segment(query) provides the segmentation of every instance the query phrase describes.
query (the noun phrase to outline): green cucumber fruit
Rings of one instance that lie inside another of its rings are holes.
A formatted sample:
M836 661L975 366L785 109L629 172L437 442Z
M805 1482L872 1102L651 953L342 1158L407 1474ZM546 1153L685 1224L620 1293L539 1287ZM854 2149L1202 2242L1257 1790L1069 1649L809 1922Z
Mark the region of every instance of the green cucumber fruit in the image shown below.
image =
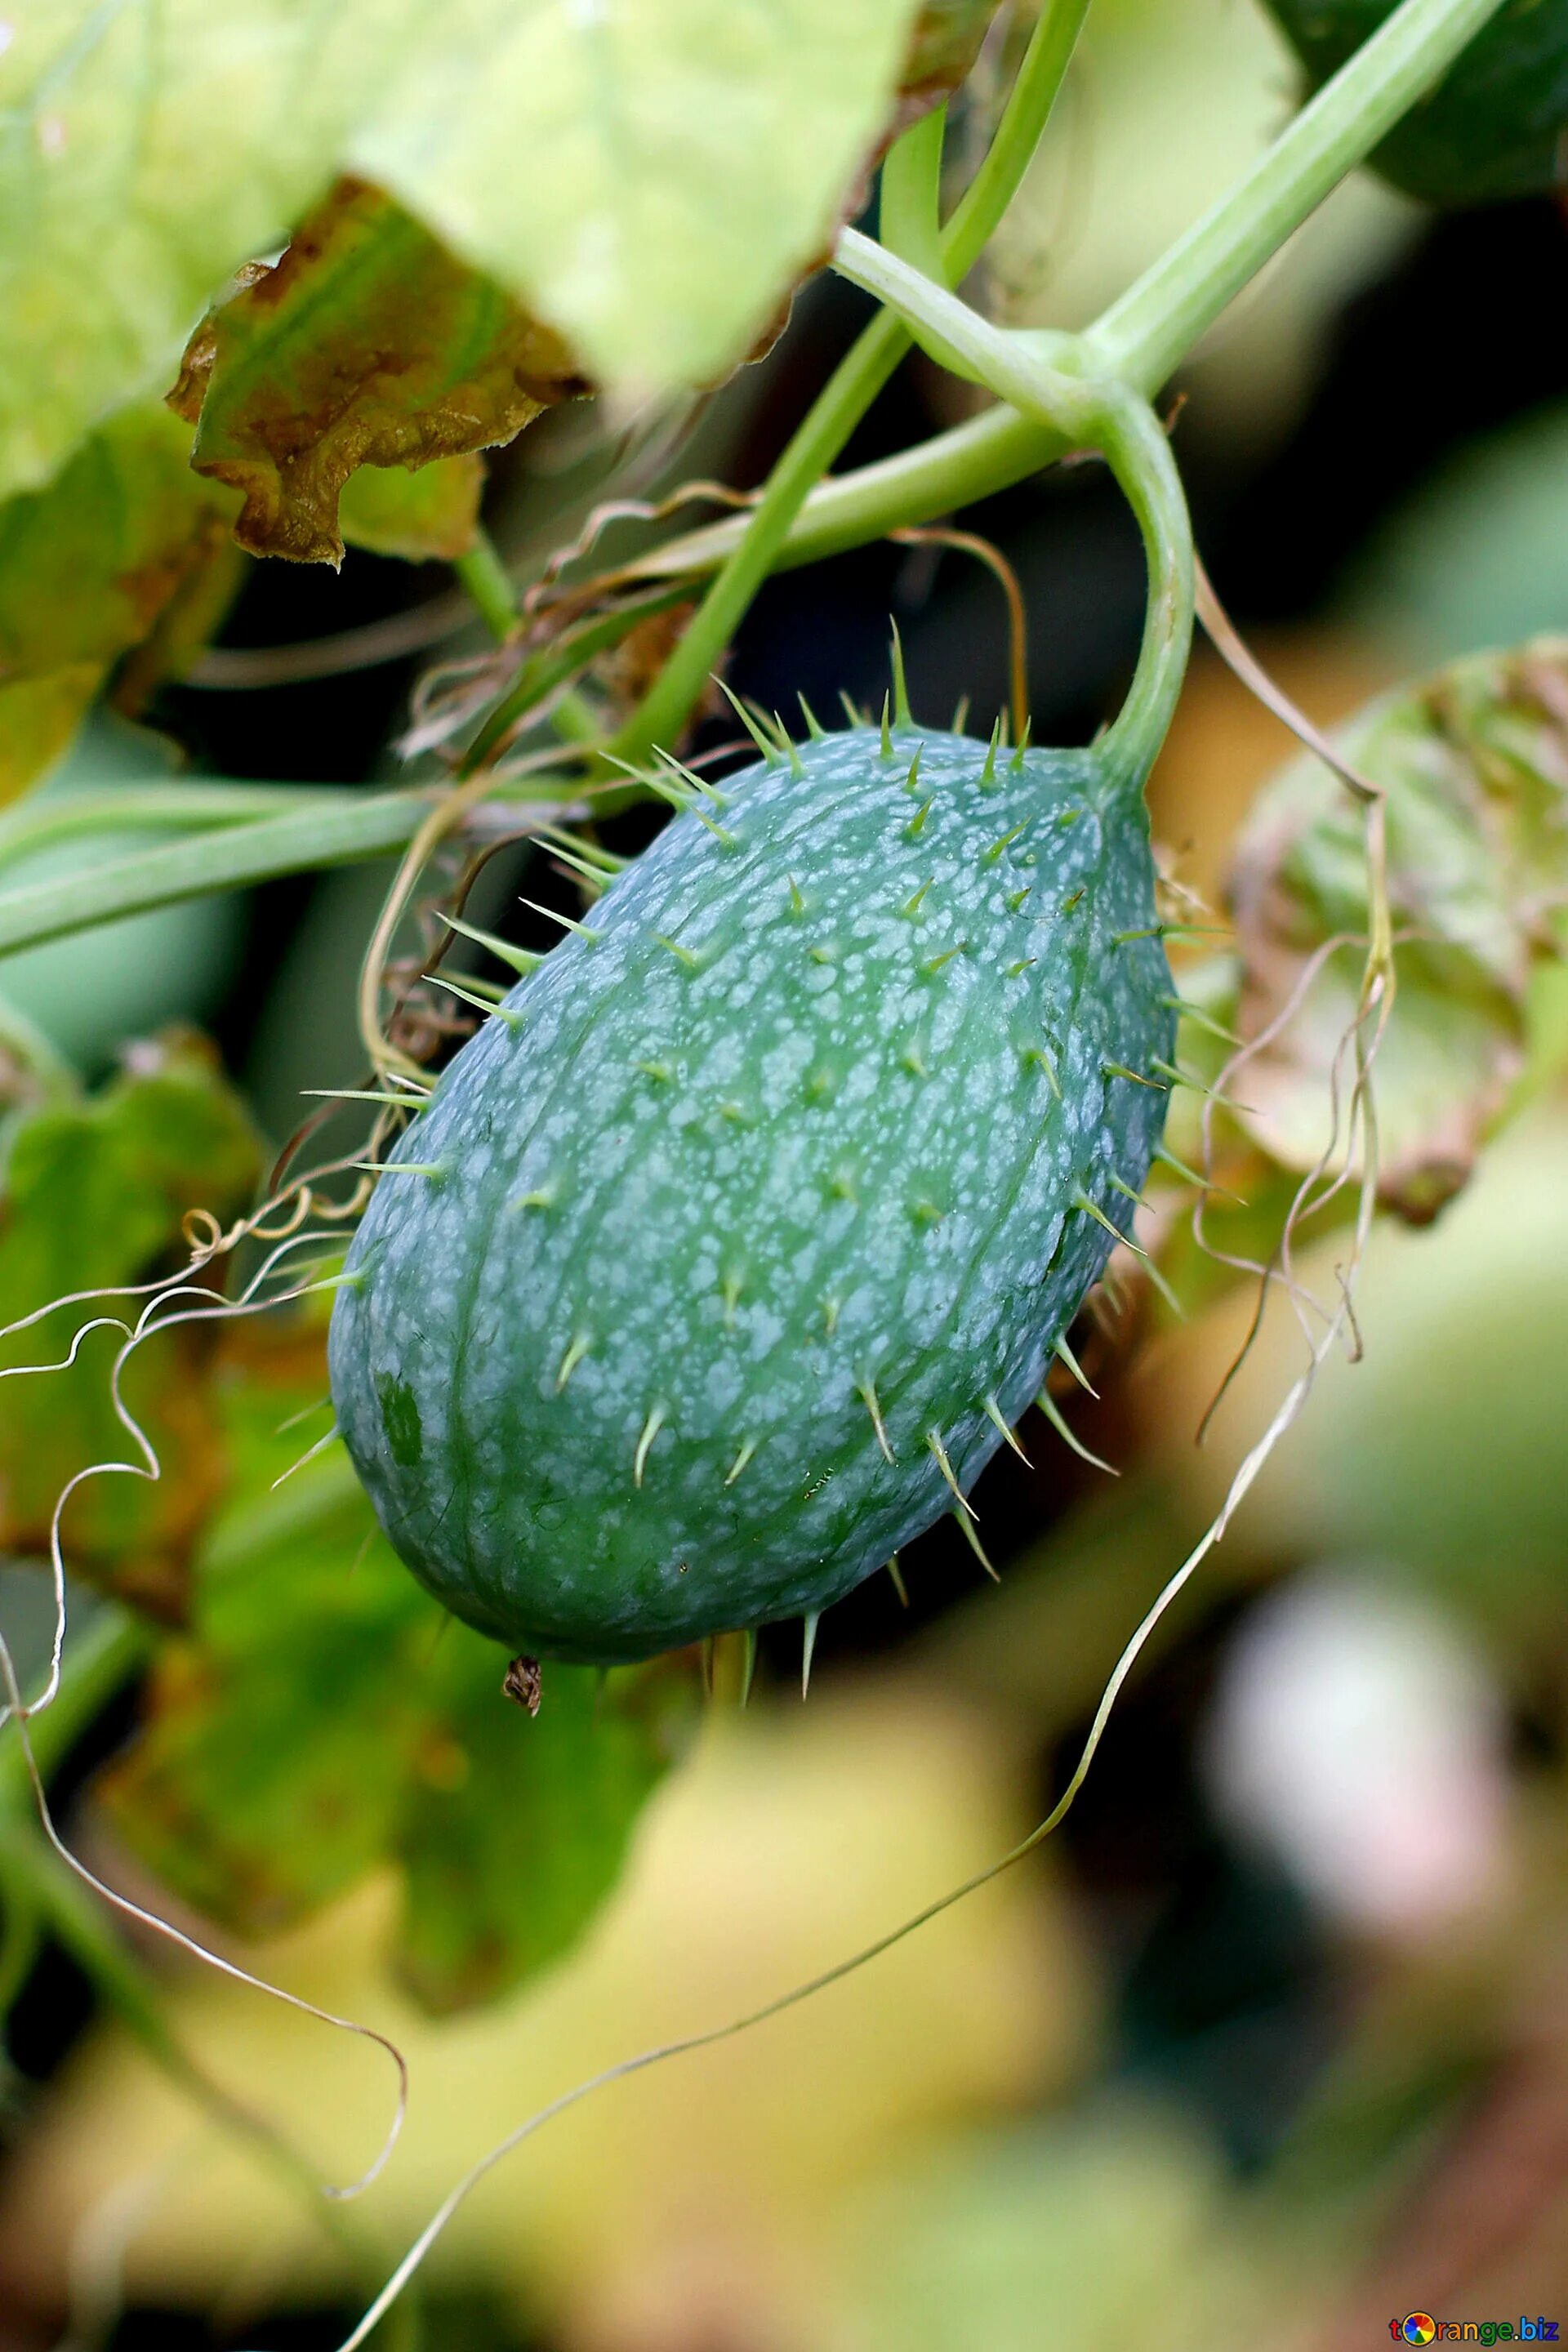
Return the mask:
M330 1366L339 1426L393 1545L455 1614L525 1653L600 1664L635 1660L710 1633L820 1612L953 1506L1027 1404L1142 1189L1163 1128L1175 1023L1141 787L1152 743L1132 756L1122 724L1089 751L1005 750L907 726L825 735L755 763L680 813L457 1056L374 1192L332 1312Z
M1371 159L1375 168L1396 186L1425 202L1457 208L1559 189L1568 183L1568 0L1508 0L1431 91L1383 142ZM1326 80L1392 13L1396 0L1268 0L1268 5L1317 85Z

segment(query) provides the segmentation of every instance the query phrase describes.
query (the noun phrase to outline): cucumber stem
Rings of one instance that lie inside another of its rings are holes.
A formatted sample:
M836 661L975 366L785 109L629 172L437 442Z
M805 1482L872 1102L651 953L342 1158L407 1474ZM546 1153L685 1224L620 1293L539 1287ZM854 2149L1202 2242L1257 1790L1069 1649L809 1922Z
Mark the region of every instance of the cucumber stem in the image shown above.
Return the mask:
M473 546L468 552L454 561L453 569L468 593L488 631L499 644L506 644L518 624L518 609L514 587L501 557L482 526L476 525Z
M1190 654L1194 606L1194 551L1186 499L1165 430L1148 402L1123 385L1108 386L1097 440L1141 527L1148 569L1148 599L1137 666L1120 711L1100 740L1100 751L1107 769L1106 796L1130 792L1141 794L1176 708Z
M1103 453L1140 522L1149 566L1148 606L1138 665L1122 709L1101 740L1109 796L1122 789L1139 793L1171 719L1188 657L1194 617L1194 550L1184 496L1165 434L1148 402L1127 383L1073 372L1093 365L1090 347L1069 337L1010 332L997 329L947 289L923 278L901 258L851 230L841 236L834 267L894 310L922 347L951 371L990 388L1019 413L1057 430L1069 445Z
M879 221L880 241L931 278L945 278L940 215L941 175L947 109L944 104L925 115L893 144L881 167Z

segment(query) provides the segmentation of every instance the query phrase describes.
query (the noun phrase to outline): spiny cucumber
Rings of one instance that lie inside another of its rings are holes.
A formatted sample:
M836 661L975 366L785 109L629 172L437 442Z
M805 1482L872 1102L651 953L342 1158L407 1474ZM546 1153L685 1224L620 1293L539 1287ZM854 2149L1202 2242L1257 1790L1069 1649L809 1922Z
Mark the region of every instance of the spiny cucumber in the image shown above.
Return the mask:
M810 1622L949 1508L968 1521L968 1489L1029 1402L1140 1193L1163 1128L1174 1025L1141 787L1152 745L1015 751L900 724L822 735L699 792L458 1054L374 1192L333 1310L330 1366L340 1429L394 1545L452 1612L522 1652L606 1664L798 1613Z

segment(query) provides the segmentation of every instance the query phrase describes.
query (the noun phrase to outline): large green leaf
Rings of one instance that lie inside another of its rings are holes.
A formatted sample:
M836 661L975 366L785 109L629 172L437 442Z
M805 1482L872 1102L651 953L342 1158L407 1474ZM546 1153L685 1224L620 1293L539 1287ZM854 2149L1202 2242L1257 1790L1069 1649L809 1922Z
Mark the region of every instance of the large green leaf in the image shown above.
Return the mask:
M164 670L176 667L218 621L235 584L227 535L234 497L221 483L203 480L189 470L189 431L154 402L128 407L91 437L47 488L12 499L0 509L0 802L16 796L64 751L114 664L133 647L144 648L132 701Z
M163 0L162 6L37 0L0 64L0 308L9 347L0 401L0 492L41 482L110 408L169 379L190 324L239 266L278 243L344 168L388 187L426 225L567 336L591 374L634 388L699 382L731 366L823 244L892 102L913 0L632 0L587 8L565 0Z
M426 1685L437 1718L420 1751L396 1841L406 1877L400 1959L405 1978L426 2006L442 2011L490 1997L552 1959L573 1942L616 1876L632 1823L669 1759L669 1728L662 1708L679 1690L666 1669L616 1676L601 1693L592 1670L548 1665L540 1713L531 1721L498 1696L500 1654L494 1645L458 1627L442 1642L427 1669Z
M915 6L899 0L615 0L592 7L558 0L448 0L437 37L405 58L395 84L352 138L349 161L369 179L394 192L461 255L515 290L568 339L591 375L632 389L698 382L728 370L775 310L781 292L820 254L892 100Z
M437 1629L434 1612L383 1550L358 1558L370 1530L363 1500L341 1480L325 1495L283 1486L268 1511L251 1496L247 1513L228 1512L219 1542L222 1573L199 1573L195 1638L167 1643L155 1670L148 1727L106 1789L117 1822L143 1860L186 1901L234 1929L258 1936L285 1926L353 1883L388 1852L426 1714L419 1682ZM312 1423L293 1443L300 1453L321 1426Z

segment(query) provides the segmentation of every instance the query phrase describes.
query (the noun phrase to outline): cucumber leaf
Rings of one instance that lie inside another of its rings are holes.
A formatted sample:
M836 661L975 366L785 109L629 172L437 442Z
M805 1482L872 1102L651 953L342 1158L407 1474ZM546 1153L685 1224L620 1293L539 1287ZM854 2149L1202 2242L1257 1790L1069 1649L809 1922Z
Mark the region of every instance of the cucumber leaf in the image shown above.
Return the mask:
M146 1727L100 1789L115 1824L143 1863L184 1900L234 1931L258 1937L284 1927L353 1885L386 1854L426 1722L419 1677L437 1629L435 1613L384 1550L360 1557L370 1531L366 1508L343 1479L300 1480L268 1497L265 1483L229 1507L199 1562L193 1635L163 1643L153 1678ZM296 1455L321 1433L322 1415L292 1436ZM287 1417L285 1395L274 1395L273 1416Z
M365 466L350 476L339 496L337 522L344 541L372 552L412 562L458 559L474 547L485 476L482 457L473 454L437 458L416 469Z
M166 389L191 324L237 268L285 239L290 223L324 192L351 127L391 76L393 56L432 14L406 0L167 0L158 8L99 6L94 0L40 0L14 16L14 37L0 63L0 306L11 328L0 401L0 495L44 482L100 418L129 400Z
M660 0L660 5L581 8L558 0L456 0L441 12L438 37L413 45L392 87L351 138L347 164L397 196L458 253L513 291L567 338L588 374L633 393L702 382L727 373L767 323L786 289L822 253L892 104L915 7L900 0Z
M1377 1064L1381 1198L1414 1222L1425 1222L1462 1185L1525 1063L1529 986L1535 963L1561 954L1568 898L1568 640L1542 638L1509 654L1473 656L1379 700L1340 737L1350 761L1387 793L1388 882L1399 989ZM1365 938L1369 907L1359 811L1321 761L1309 756L1292 764L1258 799L1243 835L1231 888L1243 968L1237 1022L1244 1036L1258 1036L1284 1006L1310 956L1333 937ZM1246 1067L1247 1129L1269 1156L1289 1169L1310 1167L1321 1146L1330 1065L1353 1010L1361 952L1352 944L1331 954L1300 1015Z
M14 330L0 401L0 494L41 484L105 414L171 380L189 326L237 268L278 245L346 170L386 188L437 237L567 338L584 371L621 389L653 390L706 381L734 365L799 274L819 255L893 106L914 0L679 0L589 10L563 0L458 0L439 10L405 0L168 0L158 11L43 0L23 14L0 69L0 306Z
M558 1957L573 1943L617 1877L635 1818L670 1761L673 1722L668 1709L684 1695L668 1667L617 1674L601 1695L594 1670L546 1664L540 1713L533 1720L500 1696L500 1651L466 1628L454 1627L428 1662L427 1686L433 1712L409 1782L395 1843L405 1883L398 1958L402 1977L426 2009L443 2013L493 1998Z

